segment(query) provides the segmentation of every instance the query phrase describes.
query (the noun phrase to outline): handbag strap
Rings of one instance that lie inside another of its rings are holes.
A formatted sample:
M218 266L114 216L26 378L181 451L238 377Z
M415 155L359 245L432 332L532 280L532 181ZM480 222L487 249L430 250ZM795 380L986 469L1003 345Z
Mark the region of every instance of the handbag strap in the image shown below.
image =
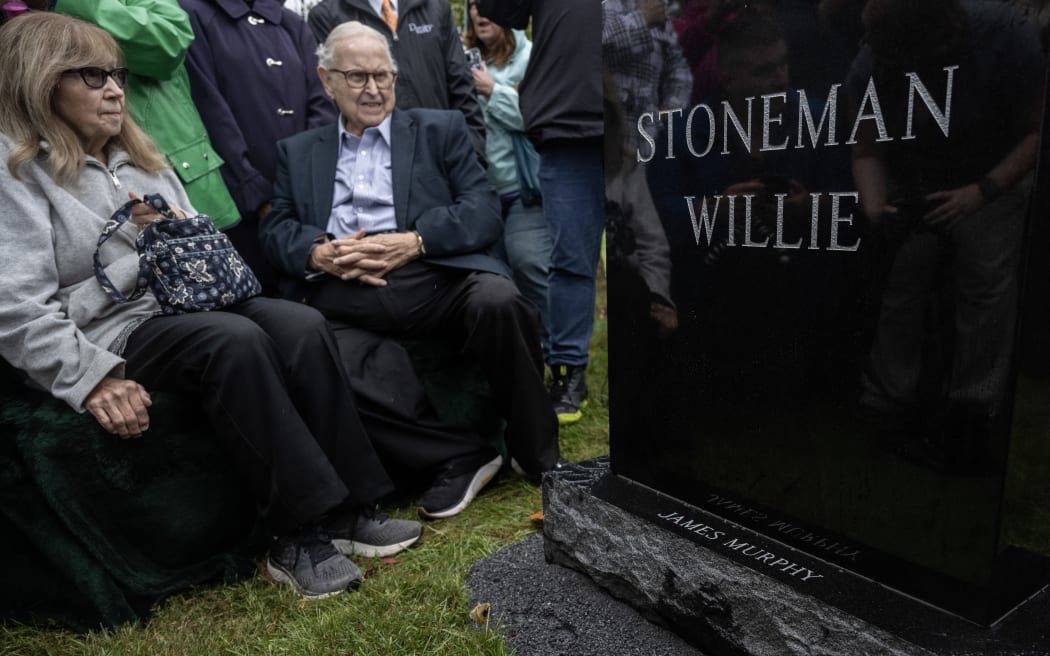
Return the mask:
M107 241L131 218L133 206L145 201L164 216L175 216L165 200L160 194L146 195L142 200L130 200L115 212L106 224L98 240L94 257L94 274L99 283L115 303L126 303L137 299L145 293L152 272L148 264L140 253L139 264L139 273L136 285L129 296L125 296L116 288L106 274L101 262L100 251L103 244Z

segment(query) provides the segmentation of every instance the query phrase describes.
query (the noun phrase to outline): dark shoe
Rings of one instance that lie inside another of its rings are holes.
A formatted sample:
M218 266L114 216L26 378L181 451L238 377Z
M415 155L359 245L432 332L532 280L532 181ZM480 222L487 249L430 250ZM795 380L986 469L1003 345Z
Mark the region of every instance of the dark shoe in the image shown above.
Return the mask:
M422 524L416 521L391 518L376 510L368 510L356 513L349 513L330 522L325 528L331 533L333 546L341 553L347 556L357 555L370 558L391 556L404 550L419 540L422 533Z
M266 564L268 573L273 580L290 585L306 599L323 599L340 593L347 589L357 589L364 577L356 565L338 552L325 533L313 533L301 536L277 538L270 547Z
M464 459L458 459L445 465L435 479L434 483L418 500L418 510L420 515L427 519L435 519L451 517L463 511L480 491L491 481L501 468L503 461L502 456L497 455L492 459L490 451Z
M582 416L582 409L586 404L587 393L586 380L586 366L551 365L551 396L557 418L560 426L574 423L580 420Z

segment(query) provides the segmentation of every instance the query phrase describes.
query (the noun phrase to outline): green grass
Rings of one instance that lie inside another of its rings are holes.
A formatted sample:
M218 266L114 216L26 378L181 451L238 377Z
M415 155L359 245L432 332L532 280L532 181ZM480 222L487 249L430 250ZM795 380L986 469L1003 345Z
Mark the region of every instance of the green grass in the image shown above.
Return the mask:
M165 601L145 627L129 626L82 635L51 628L0 626L0 656L24 656L81 654L108 656L306 655L315 656L420 655L465 656L510 654L497 631L474 625L469 619L469 594L463 581L473 563L542 529L529 516L541 509L540 489L511 474L493 483L459 517L427 523L422 543L397 558L397 563L357 559L367 579L358 591L322 601L305 602L286 586L277 586L258 576L236 584L204 586ZM606 375L606 324L601 300L592 345L588 381L592 399L580 423L562 428L560 438L563 455L575 462L608 453L608 411L599 401ZM409 509L393 513L399 516L414 517Z

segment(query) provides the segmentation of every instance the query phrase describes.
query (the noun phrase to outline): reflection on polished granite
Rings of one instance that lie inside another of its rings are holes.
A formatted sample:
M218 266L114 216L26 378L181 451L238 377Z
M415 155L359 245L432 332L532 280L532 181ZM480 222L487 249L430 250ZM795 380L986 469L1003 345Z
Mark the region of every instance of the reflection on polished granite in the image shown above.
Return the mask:
M1047 584L1050 532L1050 328L1050 262L1040 245L1050 243L1048 171L1034 168L1043 147L1046 57L1036 25L1012 3L872 0L862 22L858 3L837 3L843 14L819 18L811 2L755 3L703 33L689 12L673 21L684 57L694 66L694 95L688 107L654 106L623 123L625 95L607 99L607 138L623 139L625 158L607 164L611 464L612 472L983 625L993 624ZM665 295L677 313L677 328L670 332L654 324L648 309ZM716 76L705 78L697 67L705 46L698 33L717 40ZM859 24L867 33L863 43L850 37Z

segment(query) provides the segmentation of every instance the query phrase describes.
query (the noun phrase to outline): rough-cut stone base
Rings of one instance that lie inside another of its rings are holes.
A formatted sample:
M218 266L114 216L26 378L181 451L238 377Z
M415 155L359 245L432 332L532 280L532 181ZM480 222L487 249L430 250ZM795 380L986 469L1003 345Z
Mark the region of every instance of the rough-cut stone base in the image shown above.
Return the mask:
M923 647L862 620L686 538L673 534L594 495L593 488L608 478L608 462L602 458L544 478L544 547L547 560L584 572L614 596L628 602L646 616L668 626L692 644L713 656L876 656L987 655L1006 656L1045 656L1050 652L1045 632L1039 629L1022 638L1010 637L1000 644L994 636L1000 629L981 629L902 597L899 604L916 606L914 634L924 634ZM873 598L889 594L885 588L835 569L835 576L851 578L844 586L862 596L867 585ZM1047 604L1035 604L1031 611L1045 614ZM891 614L901 615L901 608L894 604ZM1016 621L1035 622L1030 616Z

